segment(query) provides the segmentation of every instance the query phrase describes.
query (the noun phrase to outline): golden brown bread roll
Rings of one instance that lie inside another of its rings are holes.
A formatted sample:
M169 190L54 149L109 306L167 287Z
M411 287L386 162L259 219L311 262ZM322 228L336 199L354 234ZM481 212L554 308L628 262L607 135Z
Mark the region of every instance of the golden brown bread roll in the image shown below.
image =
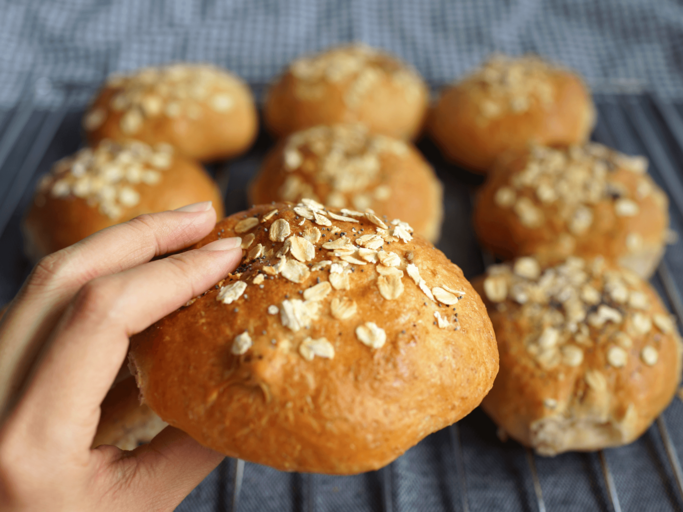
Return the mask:
M209 65L176 64L162 67L141 69L127 75L115 75L109 78L92 102L83 119L83 126L91 146L106 138L120 142L138 140L151 145L162 143L170 144L185 156L202 161L210 161L233 157L245 151L252 143L257 133L258 118L251 91L242 80L227 71Z
M73 244L102 229L131 219L141 214L163 211L202 201L211 201L220 217L223 211L222 199L214 182L198 164L175 153L169 145L159 145L153 148L140 142L133 142L122 145L104 139L96 148L86 148L56 163L50 172L41 180L22 226L27 254L35 259Z
M537 261L530 257L522 257L511 263L490 267L485 277L475 280L474 284L487 305L497 338L500 355L500 371L492 389L482 403L484 409L498 425L514 439L544 455L552 455L573 450L585 451L626 444L640 436L671 401L679 381L681 369L681 343L675 324L651 286L631 271L607 265L600 257L590 262L577 258L571 258L559 265L542 270Z
M587 140L595 121L595 109L589 92L579 76L572 72L546 62L535 56L515 58L496 55L471 75L443 90L430 116L429 129L432 136L446 157L473 171L486 173L499 155L509 150L517 151L525 149L530 142L541 145L564 145L577 144Z
M320 125L360 122L366 125L371 131L403 139L413 139L418 135L422 127L428 104L428 90L423 80L412 67L390 55L362 44L334 47L321 53L297 59L285 71L270 88L265 102L264 115L266 126L276 137L283 137L304 129Z
M416 232L434 243L438 240L443 213L442 198L442 187L432 168L412 144L382 135L370 134L363 125L336 125L315 127L294 134L278 144L267 156L249 191L251 204L264 204L274 201L298 201L305 197L319 201L327 206L339 208L348 207L363 210L370 208L380 216L385 215L390 218L400 218L410 224Z
M323 208L312 200L296 205L279 203L259 206L224 219L200 245L225 237L242 236L245 255L239 268L225 280L131 340L130 362L146 404L168 423L183 430L203 444L219 452L283 470L343 474L358 473L386 465L430 433L459 420L479 404L493 382L498 364L495 339L483 304L457 267L425 240L411 236L412 229L404 223L394 223L354 211Z
M102 445L112 445L124 450L133 450L141 444L149 442L168 425L160 419L148 406L140 403L138 389L134 378L130 377L114 385L105 398L101 406L101 415L96 434L92 444L93 448Z
M475 229L482 244L504 259L533 254L544 264L557 263L572 255L588 259L602 255L609 261L631 269L643 277L650 276L659 262L664 251L668 230L668 199L647 173L647 161L642 157L629 157L594 142L565 148L532 147L521 153L504 157L496 164L489 178L480 191L474 214Z

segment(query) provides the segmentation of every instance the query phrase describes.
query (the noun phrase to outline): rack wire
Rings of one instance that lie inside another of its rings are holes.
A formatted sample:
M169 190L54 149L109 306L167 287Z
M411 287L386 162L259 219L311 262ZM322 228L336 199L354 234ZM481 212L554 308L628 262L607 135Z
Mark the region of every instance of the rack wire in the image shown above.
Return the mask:
M574 510L582 506L616 512L643 509L637 495L652 487L648 510L683 510L683 475L679 454L683 448L683 429L669 427L683 422L683 406L677 398L641 439L629 447L545 459L513 442L502 443L496 438L494 426L476 410L471 416L420 443L403 457L379 471L355 477L285 474L239 460L226 460L198 490L215 509L245 512L253 510L299 510L310 512L329 510L379 510L386 512L420 509L427 511L523 510L543 512ZM18 107L0 118L0 303L11 299L30 267L22 255L18 225L38 178L49 169L55 158L67 155L66 146L56 139L79 141L78 122L66 122L67 118L78 119L83 108L80 88L61 84L62 98L59 106L46 112L35 109L36 88L54 86L37 80L37 86L28 87ZM627 153L647 155L653 177L669 194L672 229L683 234L683 177L678 164L683 161L683 116L679 107L653 95L597 95L599 119L593 138ZM469 211L478 180L444 162L429 141L419 144L446 186L446 213ZM243 190L272 141L262 134L250 154L230 164L230 181L224 168L215 169L229 203L229 212L244 208ZM678 242L668 250L652 281L681 324L683 317L683 245ZM493 261L491 256L471 247L457 254L448 238L440 245L450 258L462 266L471 278ZM647 472L638 475L624 466L623 460L638 461L649 459ZM457 234L473 244L474 237L463 218ZM497 495L492 494L492 486L503 487ZM573 492L560 491L564 486Z

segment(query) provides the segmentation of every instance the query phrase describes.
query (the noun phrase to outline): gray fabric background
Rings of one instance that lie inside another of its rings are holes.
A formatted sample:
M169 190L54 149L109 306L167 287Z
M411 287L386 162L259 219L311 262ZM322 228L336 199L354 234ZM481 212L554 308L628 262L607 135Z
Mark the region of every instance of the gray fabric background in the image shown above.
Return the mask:
M15 105L29 76L44 76L58 81L97 84L110 72L177 60L206 61L225 66L257 86L268 82L292 57L344 41L359 40L390 50L414 64L430 83L437 86L465 73L493 50L514 53L537 51L579 70L596 90L648 89L668 98L683 98L683 3L671 0L471 0L456 2L445 0L299 0L291 1L265 0L202 1L180 0L133 0L0 1L0 108ZM42 101L51 102L49 93Z
M0 110L16 105L28 83L44 76L59 84L98 85L109 72L178 60L207 61L230 68L260 91L291 58L344 41L358 40L392 51L412 63L435 88L466 72L495 50L516 54L534 50L581 71L596 92L650 91L666 99L665 107L674 109L669 100L683 100L683 3L674 1L560 0L470 0L466 1L314 0L247 0L228 2L179 0L63 1L0 1ZM384 470L351 477L289 474L247 463L239 505L240 512L339 511L393 511L537 511L534 489L525 450L515 442L500 443L493 423L477 410L454 427L431 435ZM657 427L653 426L631 446L605 451L623 511L683 510L683 503ZM629 153L650 156L654 179L672 191L662 172L669 166L677 173L683 154L647 98L600 96L598 103L600 112L595 138ZM598 454L569 453L553 458L534 457L548 511L612 510ZM180 512L232 511L234 461L226 460L179 507ZM445 184L446 219L469 219L471 178L444 162L428 140L419 145ZM19 217L31 199L29 188L1 240L0 291L10 298L22 280L14 267L29 269L20 252ZM471 277L483 270L470 225L465 222L450 222L438 246ZM225 198L231 212L245 207L244 189L271 143L263 134L251 152L230 163L230 187ZM74 150L79 140L79 112L73 112L62 125L34 180L56 159ZM664 414L676 449L683 455L683 403L677 398ZM683 290L683 239L667 250L666 260ZM637 129L637 113L647 115L647 126L666 147L646 147ZM59 87L43 89L39 98L42 107L59 104ZM672 227L683 234L683 211L672 204ZM39 116L28 128L34 133L44 124ZM3 171L22 168L10 160ZM683 184L679 173L672 178L680 189ZM22 136L20 142L30 145L34 137Z

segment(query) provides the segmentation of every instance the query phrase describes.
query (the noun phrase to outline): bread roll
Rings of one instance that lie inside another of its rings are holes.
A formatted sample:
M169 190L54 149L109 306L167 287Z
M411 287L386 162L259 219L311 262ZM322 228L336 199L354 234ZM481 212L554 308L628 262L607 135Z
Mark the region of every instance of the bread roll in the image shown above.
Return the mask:
M83 125L88 140L93 146L105 138L121 142L137 140L153 145L161 143L170 144L187 157L203 161L211 161L233 157L247 150L255 138L258 130L258 118L252 94L247 85L236 76L224 70L209 65L175 64L169 66L145 68L126 75L115 75L110 77L92 101L83 119Z
M428 104L428 90L423 80L412 67L390 55L362 44L334 47L322 53L297 59L285 71L270 88L265 102L264 115L266 126L278 138L315 126L359 122L365 124L371 131L402 139L413 139L418 135L422 127Z
M215 184L198 164L179 155L168 145L159 145L153 148L140 142L117 144L105 139L94 148L86 148L58 162L40 182L22 226L27 253L33 260L73 244L102 229L131 219L141 214L169 210L193 203L210 200L220 217L223 211L222 200Z
M649 277L658 265L665 248L669 222L667 197L647 173L647 161L642 157L630 157L595 143L561 148L532 147L521 153L502 158L481 190L474 214L475 229L482 244L504 259L533 254L544 264L558 263L572 255L590 259L601 255L610 261L630 269L644 277Z
M312 200L296 205L280 203L258 206L222 220L200 246L222 237L242 236L245 255L239 268L226 279L131 340L130 363L146 404L168 423L183 430L204 445L222 453L282 470L342 474L359 473L384 466L429 434L459 420L479 404L493 382L499 365L493 333L482 303L457 266L421 237L413 237L410 225L348 210L326 209Z
M438 240L443 212L442 199L442 187L432 168L412 144L386 136L370 134L362 125L334 125L317 127L295 133L280 143L269 153L259 173L250 186L250 204L263 204L275 201L298 201L305 197L319 201L327 206L340 208L347 207L363 210L370 208L378 214L407 221L421 235L433 242Z
M522 257L511 263L490 267L484 278L475 280L475 288L482 293L496 333L500 355L500 370L492 390L483 401L483 409L511 437L547 456L573 450L588 451L630 443L642 434L671 401L681 376L681 341L674 322L651 286L631 271L607 265L599 258L588 262L578 258L571 258L556 266L544 269L532 257Z
M595 109L589 92L579 76L573 72L546 62L535 56L516 58L495 56L469 76L443 90L430 116L430 133L446 157L472 171L486 173L499 155L510 150L517 151L525 149L530 142L541 145L563 145L578 144L587 140L595 122Z

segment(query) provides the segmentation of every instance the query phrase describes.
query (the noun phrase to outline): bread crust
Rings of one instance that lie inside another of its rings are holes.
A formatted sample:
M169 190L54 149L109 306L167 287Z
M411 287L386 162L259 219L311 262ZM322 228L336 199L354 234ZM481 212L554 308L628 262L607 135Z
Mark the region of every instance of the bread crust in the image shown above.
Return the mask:
M494 326L500 354L500 370L493 387L482 403L483 408L499 427L513 438L543 455L554 455L568 451L588 451L627 444L639 437L666 407L675 394L681 373L681 341L674 322L651 286L630 271L603 265L599 259L589 263L576 258L545 271L541 278L527 279L515 272L527 273L531 258L525 257L510 263L493 267L486 275L473 281L475 288L481 292ZM566 276L571 284L559 284L556 276ZM577 320L575 331L570 326L571 318ZM568 299L562 305L557 298L562 295ZM587 315L581 321L579 310ZM583 306L576 306L577 295Z
M388 54L363 45L357 44L333 48L319 54L300 58L293 62L269 89L264 106L264 120L269 131L276 137L284 137L298 131L320 125L357 122L366 125L371 131L402 139L414 139L419 135L425 119L429 98L428 89L422 78L407 64Z
M222 453L282 470L342 474L360 473L386 465L430 433L459 420L477 406L492 384L498 365L494 336L482 303L457 266L420 237L410 239L408 226L390 224L385 232L367 217L352 217L360 222L339 221L330 217L337 209L322 210L311 201L305 202L314 210L281 203L256 207L222 220L200 246L221 237L242 236L246 254L238 271L181 310L176 311L131 340L130 362L145 402L167 422L183 430L204 445ZM285 220L293 233L310 237L314 227L327 235L314 244L312 259L303 264L311 271L299 284L284 275L299 242L270 242L282 233ZM345 237L351 240L382 242L384 251L375 254L393 267L367 262L363 265L346 261L372 259L370 252L324 248L322 244ZM401 292L386 299L378 278L401 274ZM278 262L277 252L287 243L293 248L279 274L271 275ZM430 298L416 283L420 281L430 294L454 304L447 306ZM420 274L418 281L406 275L411 260ZM461 300L445 290L429 291L440 285L464 294ZM304 218L314 211L329 221L312 222ZM241 294L235 293L238 281L248 284ZM317 289L330 293L316 301ZM245 230L245 225L255 222L257 227ZM306 348L324 338L319 347ZM379 233L379 237L357 238Z
M162 143L170 144L187 157L206 162L230 158L241 154L251 146L258 132L258 117L253 97L249 87L238 77L224 70L206 65L177 64L156 68L145 68L124 76L119 75L111 77L93 99L84 117L83 125L89 145L94 145L105 139L123 142L138 140L151 145Z
M643 157L629 157L599 144L591 143L581 146L551 148L533 147L516 154L509 154L499 160L479 193L474 212L475 229L481 244L505 260L531 254L545 264L556 264L573 255L588 259L601 256L612 262L629 268L643 277L649 277L655 270L665 249L669 223L667 196L646 173L647 163Z
M105 140L93 149L87 148L56 163L50 172L41 180L22 225L26 254L34 260L71 245L102 229L134 218L142 214L175 209L185 205L203 201L211 201L220 218L223 213L223 203L217 187L201 166L195 162L174 153L171 148L162 146L155 149L140 143L128 143L121 145Z
M167 426L148 406L140 403L139 392L134 377L128 377L112 387L102 403L100 419L92 445L93 449L101 445L112 445L124 450L133 450L141 444L148 443Z
M487 173L497 158L506 152L523 150L531 143L541 145L565 145L582 143L587 140L594 125L596 114L589 91L579 76L571 71L556 67L535 57L527 56L517 59L497 57L492 59L470 76L444 89L430 113L429 132L446 158L474 172Z
M298 201L304 197L310 198L332 207L350 207L362 210L369 207L378 214L408 222L419 234L434 243L438 240L443 216L443 187L429 164L412 144L384 136L371 134L361 125L337 125L332 127L322 126L298 132L277 144L266 157L259 172L249 187L250 204L264 204L275 201Z

